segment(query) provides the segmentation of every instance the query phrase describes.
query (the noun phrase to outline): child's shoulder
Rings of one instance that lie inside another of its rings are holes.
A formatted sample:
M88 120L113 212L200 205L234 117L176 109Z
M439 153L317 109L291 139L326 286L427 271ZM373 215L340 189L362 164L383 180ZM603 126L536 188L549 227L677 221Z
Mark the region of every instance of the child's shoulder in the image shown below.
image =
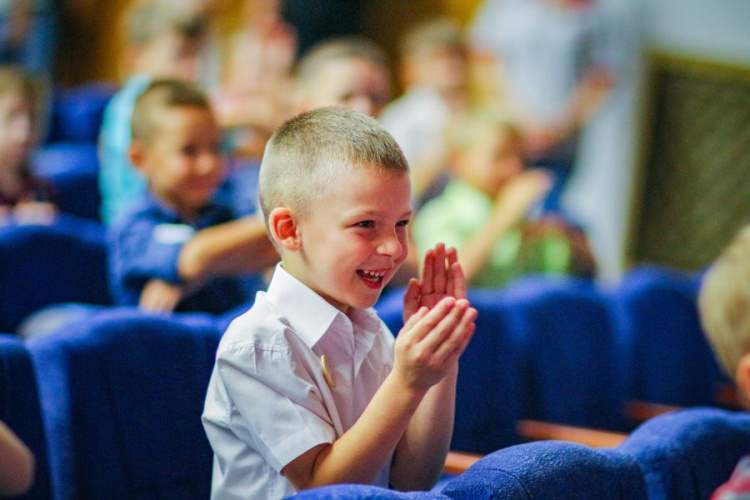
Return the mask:
M219 356L222 352L252 347L256 349L289 351L290 347L288 340L292 329L282 312L272 304L265 299L265 292L259 292L254 303L250 309L233 320L222 337L219 348Z

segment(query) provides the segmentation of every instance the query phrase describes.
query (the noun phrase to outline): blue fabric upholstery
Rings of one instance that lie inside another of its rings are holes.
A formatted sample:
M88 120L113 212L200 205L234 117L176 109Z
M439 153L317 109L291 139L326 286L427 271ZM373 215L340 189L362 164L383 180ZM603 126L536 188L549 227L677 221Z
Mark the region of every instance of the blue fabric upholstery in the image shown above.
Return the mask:
M614 336L605 298L590 281L570 278L552 279L545 277L530 277L512 283L503 292L508 298L508 322L521 352L523 417L580 426L614 429L623 428L624 389L616 360Z
M672 405L691 406L716 404L717 385L725 380L701 329L696 303L700 282L698 276L655 266L637 268L627 273L619 287L613 294L613 312L624 376L630 385L627 391L629 398Z
M0 335L0 419L12 429L34 454L36 465L34 485L28 493L17 498L27 500L48 500L51 496L50 474L47 458L47 449L35 376L30 356L24 345L18 338L8 335Z
M53 96L51 123L47 141L52 142L67 141L96 143L101 125L103 112L109 100L115 93L116 87L106 83L96 82L69 89L58 89Z
M61 211L94 220L99 220L99 208L101 200L98 184L98 174L99 164L97 148L94 143L56 143L42 147L35 152L31 159L32 171L37 175L51 184L55 189L57 204Z
M409 499L430 500L449 500L449 497L437 493L427 492L412 492L404 493L373 486L345 484L318 488L299 493L290 498L297 500L401 500Z
M735 413L713 408L695 408L667 414L649 420L634 431L627 440L616 449L637 459L645 475L649 496L653 500L688 500L709 498L713 491L729 478L740 457L750 452L750 414L739 412Z
M441 493L455 500L500 499L552 499L556 498L637 500L647 498L643 475L635 459L609 449L595 449L577 444L558 441L541 441L506 448L486 456L461 475L449 482Z
M111 303L106 272L106 237L104 228L100 224L70 216L60 215L53 225L0 225L0 290L8 291L0 294L0 331L14 332L22 320L29 314L51 304L74 302L106 305Z
M46 426L55 499L87 498L128 499L204 499L209 497L212 461L212 453L200 420L207 386L220 336L213 322L204 316L164 317L146 315L130 309L111 309L100 314L73 330L31 339L27 342L37 370Z

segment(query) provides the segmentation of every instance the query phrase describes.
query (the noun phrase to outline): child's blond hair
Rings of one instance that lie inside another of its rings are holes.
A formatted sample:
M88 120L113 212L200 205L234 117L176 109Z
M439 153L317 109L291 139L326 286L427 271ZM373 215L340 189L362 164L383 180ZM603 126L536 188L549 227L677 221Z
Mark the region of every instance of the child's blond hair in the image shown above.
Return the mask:
M209 99L206 94L198 85L191 82L175 79L160 79L152 82L136 101L131 119L132 140L148 142L152 139L156 131L157 117L166 109L182 107L197 107L211 112L212 108Z
M123 19L123 31L125 44L133 46L144 45L167 32L174 32L183 37L191 40L203 38L207 30L207 22L205 17L194 9L186 6L181 8L173 3L156 0L138 0L129 7Z
M710 268L705 277L699 295L699 308L701 320L706 335L721 366L730 377L734 378L741 358L750 351L750 226L745 226Z
M0 68L0 96L10 94L20 94L30 106L34 114L33 119L39 113L42 99L43 88L35 77L21 67L9 65L2 65Z
M521 140L521 131L518 122L509 114L490 108L472 109L460 115L447 127L445 135L449 151L453 154L465 152L474 147L482 136L482 132L489 130L517 140Z
M465 54L468 49L466 39L463 31L457 22L449 18L440 17L432 19L419 23L407 31L400 44L400 55L403 62L413 57L418 57L432 50L445 48Z
M259 192L262 210L267 224L269 214L274 208L282 206L290 208L303 218L309 213L314 200L326 197L333 179L342 172L360 168L372 168L385 173L408 175L409 167L401 150L391 135L380 126L376 120L361 113L340 107L325 107L303 113L288 121L275 132L267 144L260 169Z

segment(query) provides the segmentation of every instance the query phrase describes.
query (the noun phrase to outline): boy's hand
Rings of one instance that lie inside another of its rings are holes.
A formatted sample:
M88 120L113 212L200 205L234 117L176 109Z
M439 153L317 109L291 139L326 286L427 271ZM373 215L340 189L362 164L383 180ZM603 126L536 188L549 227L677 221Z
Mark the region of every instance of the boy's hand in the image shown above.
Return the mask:
M423 306L430 310L443 299L447 297L452 297L456 299L465 299L467 290L462 268L458 262L456 250L452 248L446 249L443 243L438 243L435 248L428 251L425 256L421 280L411 278L404 296L404 302L403 319L405 323Z
M409 318L397 337L394 349L395 355L393 372L407 387L419 391L425 391L442 380L454 365L469 343L475 328L474 321L478 312L470 307L468 300L446 296L430 309L426 306L421 307Z
M532 169L523 172L508 182L497 194L495 198L495 211L503 213L507 219L512 219L517 221L523 219L534 204L540 200L548 193L552 186L552 177L550 173L542 169Z
M141 293L139 303L139 307L144 310L155 312L172 312L182 297L183 291L180 286L171 284L158 279L152 279L146 283Z

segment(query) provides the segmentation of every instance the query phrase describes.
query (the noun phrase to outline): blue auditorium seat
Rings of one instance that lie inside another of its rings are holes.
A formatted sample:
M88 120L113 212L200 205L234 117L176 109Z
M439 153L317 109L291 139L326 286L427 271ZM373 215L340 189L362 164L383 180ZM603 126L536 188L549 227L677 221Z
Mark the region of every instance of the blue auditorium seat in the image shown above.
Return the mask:
M621 358L629 385L627 392L630 399L681 406L716 405L717 387L727 380L723 375L704 336L700 323L697 307L697 299L700 283L699 276L656 266L643 266L629 271L612 295L612 309Z
M655 417L638 427L627 440L617 447L617 451L630 455L638 461L645 475L649 496L653 500L688 500L707 499L722 484L728 480L736 464L742 456L750 453L750 414L743 412L735 413L714 408L692 408Z
M73 302L106 305L111 303L107 279L106 256L106 231L99 223L61 214L52 225L0 225L0 290L4 291L0 296L0 331L14 332L22 320L31 313L53 304Z
M102 82L94 82L72 88L56 90L53 97L51 122L47 142L67 142L65 141L97 143L103 113L107 104L116 91L116 87L110 84Z
M294 495L291 499L298 500L450 500L450 497L445 496L438 493L428 492L410 492L406 493L368 485L361 485L346 484L323 487L309 490Z
M200 420L207 386L220 336L213 322L204 316L188 315L179 318L149 315L125 308L105 311L72 330L30 339L27 343L36 368L46 426L55 499L92 498L132 500L170 499L181 500L209 498L213 455Z
M61 211L94 220L99 220L99 210L101 199L98 184L99 161L96 144L90 143L79 143L62 142L42 146L32 155L31 162L32 171L38 176L50 183L55 189L57 204Z
M508 332L509 301L506 295L497 290L472 290L469 295L470 302L478 311L475 334L461 358L457 387L455 422L451 450L480 454L486 454L503 447L519 443L521 439L516 431L516 424L520 416L520 398L518 350ZM403 325L402 317L404 289L392 291L381 299L376 306L379 315L395 335Z
M48 500L51 496L50 473L47 458L47 447L43 427L38 390L30 356L24 345L16 336L0 335L0 419L12 429L34 454L36 464L34 484L29 492L16 498L26 500Z
M485 456L465 472L449 482L441 493L456 500L506 499L510 500L553 499L562 498L584 500L612 499L635 500L648 498L643 475L636 461L631 457L610 449L597 449L577 444L559 441L541 441L510 447Z
M621 381L620 365L616 360L616 345L605 298L590 280L571 278L552 278L539 276L524 278L508 285L502 292L508 302L506 323L520 350L522 383L523 418L580 426L618 430L623 428L624 387Z

